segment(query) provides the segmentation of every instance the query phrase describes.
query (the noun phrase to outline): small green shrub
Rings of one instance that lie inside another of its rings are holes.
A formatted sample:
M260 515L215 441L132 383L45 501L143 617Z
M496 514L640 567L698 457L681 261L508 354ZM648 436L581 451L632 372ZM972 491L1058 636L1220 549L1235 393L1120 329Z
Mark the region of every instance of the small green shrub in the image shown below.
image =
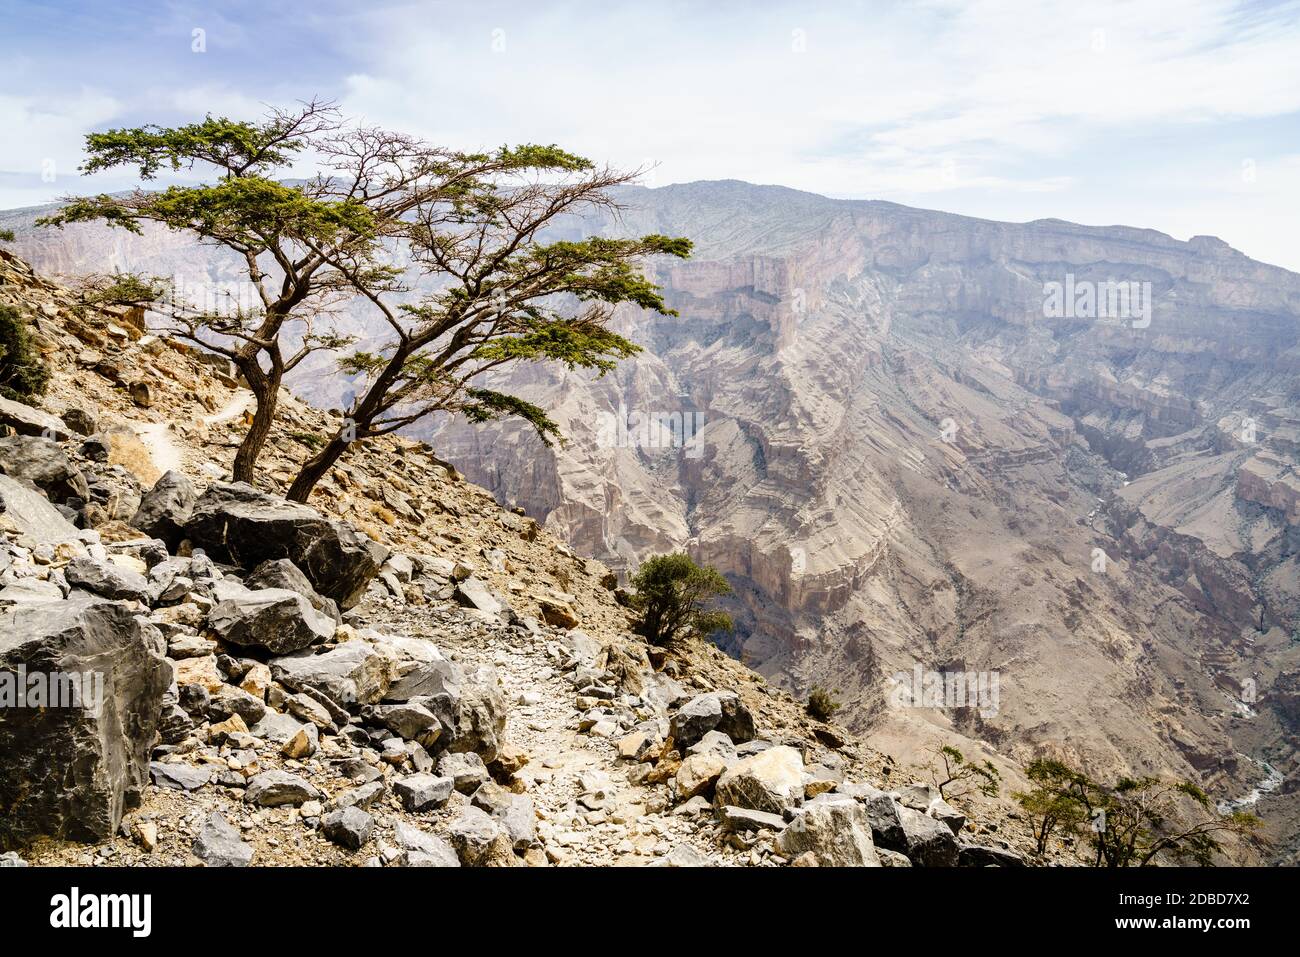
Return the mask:
M731 618L724 612L708 609L707 605L712 599L729 593L731 589L725 578L713 568L698 565L684 552L650 557L640 567L631 582L635 590L633 606L642 613L635 630L652 645L665 646L681 636L692 632L703 637L721 630L730 630L733 626Z
M841 707L841 703L834 700L832 693L822 686L815 686L810 692L806 707L808 714L818 721L828 722Z
M12 400L26 401L45 392L49 382L49 372L33 345L27 324L14 307L0 307L0 395Z

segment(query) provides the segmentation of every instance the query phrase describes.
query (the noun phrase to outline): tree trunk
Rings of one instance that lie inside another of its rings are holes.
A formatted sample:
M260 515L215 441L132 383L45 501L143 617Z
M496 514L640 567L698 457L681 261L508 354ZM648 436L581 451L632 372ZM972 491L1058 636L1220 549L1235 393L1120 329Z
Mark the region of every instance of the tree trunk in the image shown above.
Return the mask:
M276 374L269 374L261 368L255 356L250 360L242 360L237 363L256 400L253 421L237 451L232 469L234 481L252 484L256 473L256 464L271 430L278 403L280 376Z
M306 503L314 487L328 472L349 447L350 443L336 435L312 457L305 462L290 487L286 496L288 500L302 503Z

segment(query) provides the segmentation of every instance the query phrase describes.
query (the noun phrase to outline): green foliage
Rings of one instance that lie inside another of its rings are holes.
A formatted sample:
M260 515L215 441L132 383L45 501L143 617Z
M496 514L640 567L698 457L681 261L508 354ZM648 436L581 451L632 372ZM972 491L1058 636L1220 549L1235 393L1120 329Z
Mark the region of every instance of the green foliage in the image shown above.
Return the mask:
M543 409L514 396L483 389L469 389L467 395L469 400L462 408L463 413L470 422L477 423L491 421L510 416L522 418L531 424L543 443L549 448L560 434L558 425L548 417Z
M475 350L474 357L494 361L558 361L571 368L595 368L602 375L615 367L617 359L627 358L641 351L640 347L601 326L589 323L559 320L533 322L521 334L502 337Z
M843 705L834 699L832 693L822 686L814 686L809 695L806 707L808 714L818 721L827 722L831 720L833 716Z
M82 172L88 174L123 166L137 166L141 179L151 179L162 169L178 170L192 168L196 162L208 163L238 175L284 166L307 145L305 136L295 136L295 116L277 114L265 123L252 123L208 115L203 121L174 128L154 125L89 134L86 139L87 162L82 166Z
M684 552L648 558L630 581L635 591L632 599L633 607L641 613L635 630L650 643L659 646L667 645L680 636L690 633L706 636L721 630L730 630L733 626L730 616L722 612L706 609L706 603L711 599L730 593L731 587L723 576L713 568L699 566Z
M325 444L325 439L318 434L310 432L294 431L289 434L291 438L303 445L314 450L319 448Z
M79 290L81 302L87 305L146 306L154 303L167 294L171 288L170 282L163 277L127 273L84 277Z
M1087 834L1094 867L1149 866L1163 859L1209 867L1223 850L1221 839L1225 834L1249 835L1261 824L1256 816L1238 811L1223 816L1214 809L1208 795L1193 782L1164 780L1154 777L1122 777L1113 784L1100 783L1058 761L1042 760L1033 762L1025 771L1035 786L1028 792L1014 796L1030 815L1042 855L1053 833Z
M959 749L945 744L932 752L935 760L929 765L932 779L943 798L947 798L951 787L957 786L961 788L953 796L961 796L975 790L993 798L998 794L1000 787L1000 774L990 761L970 762Z
M0 306L0 396L13 400L27 401L46 392L49 379L49 371L33 346L27 324L13 307Z
M319 245L336 243L342 235L370 236L374 229L373 221L365 205L349 200L335 202L311 197L298 188L287 186L262 177L253 175L224 179L214 185L188 187L174 186L160 192L134 194L129 204L117 197L107 195L71 200L54 215L37 220L39 225L61 226L70 223L98 220L139 234L141 221L153 221L178 231L189 231L259 253L271 247L275 237Z
M0 229L0 242L14 242L16 237L12 230L4 229Z
M1040 856L1046 854L1052 835L1059 833L1063 836L1075 837L1087 819L1085 809L1072 792L1072 785L1079 776L1062 762L1049 759L1037 759L1026 768L1026 775L1035 786L1029 791L1013 793L1013 797L1028 814L1035 836L1037 852Z
M312 350L341 350L350 340L315 327L354 299L373 309L388 331L338 363L359 387L348 428L305 463L287 494L300 502L352 442L396 431L429 414L462 414L472 422L523 417L549 445L559 429L540 407L490 387L492 371L519 362L552 362L602 375L640 348L606 327L619 303L675 316L643 270L644 259L657 255L690 256L690 241L661 235L545 241L557 223L588 211L618 209L611 190L635 178L552 145L529 144L468 153L430 145L397 132L343 123L335 106L313 101L253 123L214 116L176 128L150 125L89 134L85 174L130 166L146 182L165 172L191 168L216 175L198 184L70 199L42 225L96 221L138 233L149 223L190 234L236 253L256 294L233 312L170 301L167 331L234 360L257 398L254 420L233 464L236 479L252 481L282 381ZM284 183L299 155L309 155L321 173L305 182ZM143 298L150 287L123 288L124 280L103 292L105 302ZM419 273L434 292L416 297L406 275ZM288 322L305 327L298 336L285 335Z

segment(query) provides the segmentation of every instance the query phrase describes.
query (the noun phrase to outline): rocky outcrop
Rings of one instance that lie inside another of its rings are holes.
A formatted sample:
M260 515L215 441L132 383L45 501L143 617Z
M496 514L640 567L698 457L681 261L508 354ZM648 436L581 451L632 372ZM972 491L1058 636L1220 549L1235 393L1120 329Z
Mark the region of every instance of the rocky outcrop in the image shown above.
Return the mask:
M267 560L289 559L303 572L319 593L336 601L343 609L354 607L388 556L388 549L368 539L344 523L328 520L313 508L281 500L241 483L217 483L210 487L198 501L184 530L189 540L218 560L230 562L251 570Z
M148 757L170 675L162 636L126 606L76 594L66 600L27 602L0 609L0 675L7 700L0 710L0 808L0 844L9 847L43 835L80 840L102 840L114 834L125 810L137 805L147 781Z

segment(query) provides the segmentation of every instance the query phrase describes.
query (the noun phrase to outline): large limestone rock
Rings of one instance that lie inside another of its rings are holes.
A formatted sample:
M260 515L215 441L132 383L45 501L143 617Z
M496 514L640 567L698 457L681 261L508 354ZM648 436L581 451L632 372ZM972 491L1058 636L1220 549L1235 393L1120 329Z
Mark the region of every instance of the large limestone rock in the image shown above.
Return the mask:
M27 678L80 675L82 706L37 706L29 696L25 707L7 701L0 712L0 846L20 845L39 835L90 841L106 839L116 831L124 810L135 805L148 778L148 760L164 695L172 679L161 634L126 606L75 593L67 600L0 607L0 675L26 674Z
M801 754L791 746L777 745L742 759L729 767L719 778L715 787L715 804L719 806L732 806L779 814L799 803L803 796L803 764Z
M149 586L145 578L137 572L109 561L83 557L74 559L65 567L65 576L69 585L111 599L129 599L147 603L149 596Z
M193 845L193 851L196 857L208 867L247 867L254 857L254 849L242 840L240 832L228 823L219 812L212 811L200 829Z
M31 546L42 544L56 544L79 539L78 531L49 501L43 494L6 475L0 474L0 531L12 532L22 543Z
M904 845L901 849L915 865L929 867L944 867L957 866L959 859L959 847L951 829L940 821L910 807L899 805L899 821L904 834Z
M334 600L321 595L313 588L311 583L292 561L286 558L263 562L246 578L244 584L250 589L286 589L302 596L318 611L329 616L338 622L341 618L337 604Z
M675 742L683 749L691 747L709 732L716 730L726 735L735 743L743 743L752 740L755 734L755 725L753 717L735 692L710 692L695 697L682 706L671 720L670 732Z
M388 556L388 549L372 541L344 522L328 520L311 507L286 501L258 491L243 483L215 483L199 498L185 532L195 546L204 548L215 560L230 562L251 570L266 561L288 557L303 572L317 592L336 601L342 608L352 608L360 599Z
M262 648L274 654L287 654L330 639L336 631L336 621L317 611L298 593L281 589L243 590L239 594L228 589L222 593L228 596L213 607L208 617L208 628L225 642L241 646Z
M312 689L324 695L340 706L346 708L380 701L390 686L393 675L393 661L365 641L350 641L322 654L303 653L273 659L270 663L273 676L288 688L297 691Z
M74 498L85 501L89 495L87 482L83 474L71 464L66 455L56 442L51 439L37 436L16 435L0 439L0 472L15 479L28 481L40 488L53 502L62 503Z
M456 852L446 840L421 830L402 821L397 821L394 832L394 839L398 846L406 852L406 865L412 867L460 867L460 862Z
M502 823L480 808L471 805L464 808L459 817L448 827L448 837L462 864L469 867L506 867L515 865L512 838Z
M505 731L508 709L496 670L488 666L481 666L466 676L459 698L455 700L454 723L446 740L446 748L452 752L475 752L486 762L493 762L505 744Z
M196 499L194 488L189 479L181 473L170 470L161 476L152 488L142 496L141 503L129 524L152 537L163 541L174 551L183 536L184 529L192 514Z
M777 836L777 848L784 857L792 860L805 853L812 852L821 866L852 867L881 866L873 843L871 823L863 806L851 799L821 803L804 809L797 813L788 827Z
M57 417L23 403L0 396L0 424L7 425L20 435L46 437L60 441L66 441L71 434L67 425Z

